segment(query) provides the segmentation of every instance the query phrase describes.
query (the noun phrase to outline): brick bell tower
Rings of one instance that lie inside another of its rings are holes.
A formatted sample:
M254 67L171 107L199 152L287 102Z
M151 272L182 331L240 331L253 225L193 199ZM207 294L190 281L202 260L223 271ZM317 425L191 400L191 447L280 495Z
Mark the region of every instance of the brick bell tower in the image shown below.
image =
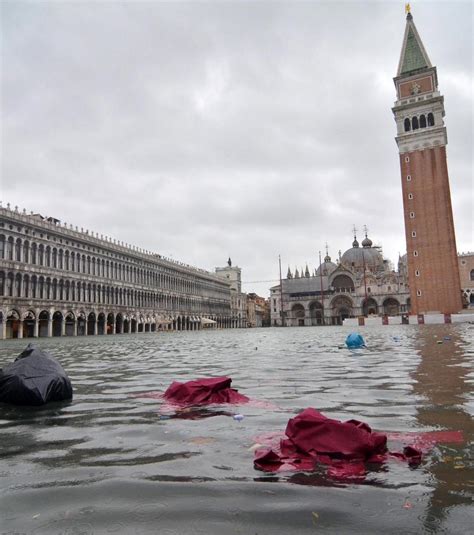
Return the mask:
M408 4L406 26L397 74L394 79L397 95L397 101L392 109L397 126L396 142L398 146L401 172L411 306L411 313L416 314L433 312L456 313L462 309L461 289L446 156L447 134L443 119L445 114L443 97L438 90L437 68L432 66L416 28Z

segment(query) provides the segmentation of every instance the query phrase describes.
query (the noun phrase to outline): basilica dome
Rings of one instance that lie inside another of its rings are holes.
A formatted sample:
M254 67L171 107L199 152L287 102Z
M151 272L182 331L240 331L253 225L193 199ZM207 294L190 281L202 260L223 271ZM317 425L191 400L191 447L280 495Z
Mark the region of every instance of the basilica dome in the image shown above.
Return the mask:
M331 257L327 254L325 258L324 257L324 262L320 265L316 271L316 276L321 276L319 275L327 276L331 274L337 267L337 265L331 261Z
M367 236L362 242L363 247L361 248L355 238L351 248L344 252L341 258L341 264L350 269L363 269L365 267L373 271L384 270L384 261L381 254L377 248L372 247L372 242Z

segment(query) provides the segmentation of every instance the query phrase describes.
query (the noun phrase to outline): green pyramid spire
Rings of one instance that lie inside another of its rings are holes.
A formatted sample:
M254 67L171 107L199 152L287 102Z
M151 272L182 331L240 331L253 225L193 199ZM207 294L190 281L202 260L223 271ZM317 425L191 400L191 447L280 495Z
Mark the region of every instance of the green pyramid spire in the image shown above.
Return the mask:
M398 70L398 76L408 74L419 69L428 68L432 66L416 28L411 13L408 13L406 26Z

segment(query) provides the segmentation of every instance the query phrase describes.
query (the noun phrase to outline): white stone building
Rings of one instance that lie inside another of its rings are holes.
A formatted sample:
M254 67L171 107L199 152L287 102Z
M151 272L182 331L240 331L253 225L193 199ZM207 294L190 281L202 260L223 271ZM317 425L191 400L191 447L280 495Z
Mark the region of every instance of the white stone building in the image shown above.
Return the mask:
M93 335L148 332L160 330L198 330L205 324L220 327L237 327L237 320L231 315L231 294L229 282L208 271L196 268L88 231L63 224L59 220L19 211L0 207L0 338L77 335Z
M230 283L231 297L231 318L234 326L239 327L247 327L247 295L241 291L241 268L237 266L233 266L231 258L229 258L226 267L216 267L215 271L218 277L226 280Z
M297 268L293 273L290 268L286 278L282 280L282 290L279 284L270 289L271 325L298 326L323 325L340 325L345 318L361 316L380 315L402 315L408 313L410 305L406 271L406 258L400 258L398 272L393 270L389 261L383 258L380 248L374 247L372 241L366 236L360 245L355 236L352 247L343 253L335 264L327 253L324 261L317 269L310 271L308 265L301 273Z
M458 259L462 294L464 306L467 308L474 308L474 252L463 252L458 255Z

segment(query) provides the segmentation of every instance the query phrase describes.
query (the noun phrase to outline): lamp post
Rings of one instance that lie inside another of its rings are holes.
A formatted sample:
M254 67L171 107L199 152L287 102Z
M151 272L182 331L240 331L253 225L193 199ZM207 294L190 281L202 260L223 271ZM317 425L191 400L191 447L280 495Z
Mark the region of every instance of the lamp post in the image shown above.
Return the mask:
M279 268L280 288L280 308L281 326L285 326L283 312L283 299L282 284L282 280L281 261L281 255L279 255Z
M324 299L324 292L323 285L322 270L321 255L321 251L319 251L319 261L320 267L319 265L320 277L320 288L321 294L322 314L322 325L325 325L325 320Z

